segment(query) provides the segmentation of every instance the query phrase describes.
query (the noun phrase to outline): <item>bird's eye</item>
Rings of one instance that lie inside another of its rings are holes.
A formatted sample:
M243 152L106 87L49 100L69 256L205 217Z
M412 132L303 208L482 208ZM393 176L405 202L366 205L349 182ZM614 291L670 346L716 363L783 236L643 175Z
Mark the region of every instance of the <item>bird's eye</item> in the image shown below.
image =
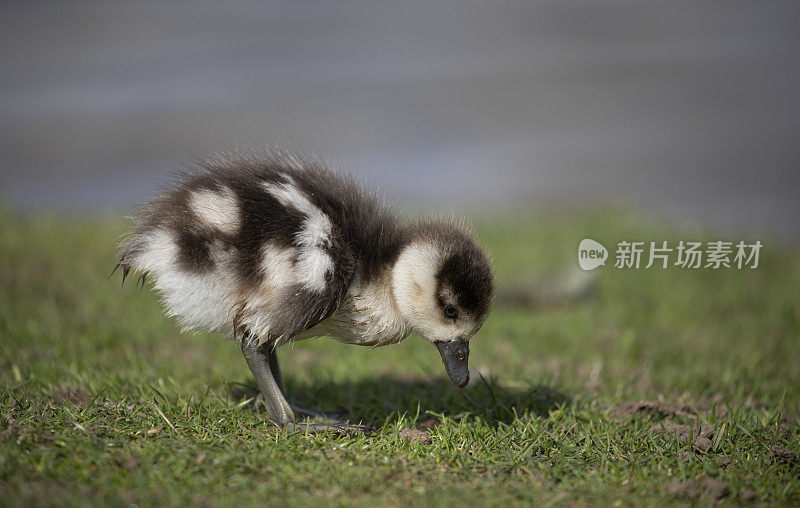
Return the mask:
M453 319L457 318L458 314L458 310L453 306L448 304L443 307L443 309L444 315L449 318L453 318Z

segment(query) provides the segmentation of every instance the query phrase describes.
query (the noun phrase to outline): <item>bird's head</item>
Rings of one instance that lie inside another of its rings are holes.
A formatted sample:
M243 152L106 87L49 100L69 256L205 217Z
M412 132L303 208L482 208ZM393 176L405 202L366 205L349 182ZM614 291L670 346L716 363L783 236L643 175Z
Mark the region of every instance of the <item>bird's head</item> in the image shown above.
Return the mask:
M410 327L438 348L449 377L460 388L466 385L469 379L468 362L469 342L486 319L490 310L494 291L493 276L490 264L484 252L476 243L473 237L462 228L451 223L435 221L421 223L408 229L406 239L392 270L392 287L396 304L402 316Z

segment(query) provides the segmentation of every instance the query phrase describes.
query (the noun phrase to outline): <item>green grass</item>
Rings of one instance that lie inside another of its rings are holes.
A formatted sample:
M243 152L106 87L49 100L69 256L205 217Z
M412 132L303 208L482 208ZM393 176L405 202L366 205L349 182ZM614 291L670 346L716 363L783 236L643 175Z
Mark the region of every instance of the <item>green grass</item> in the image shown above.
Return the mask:
M767 240L757 270L617 270L609 266L599 269L595 295L585 301L534 309L498 305L472 345L471 362L486 378L459 392L446 377L436 350L417 336L395 346L369 350L317 338L281 350L288 391L300 406L344 410L381 430L373 437L285 434L271 427L249 402L255 387L235 343L214 335L178 333L173 321L163 318L155 295L107 277L115 261L115 242L126 226L123 220L21 219L5 214L0 223L0 505L165 504L407 504L638 504L705 503L718 496L706 483L712 478L727 484L726 502L800 503L800 423L800 252ZM588 235L612 247L619 240L717 239L698 231L680 231L621 212L549 214L481 222L478 230L493 256L502 285L530 275L553 273L574 262L577 242ZM708 450L699 450L678 431L655 432L658 422L704 426ZM399 431L429 420L436 422L427 444L400 439ZM652 401L624 414L615 405L642 400Z

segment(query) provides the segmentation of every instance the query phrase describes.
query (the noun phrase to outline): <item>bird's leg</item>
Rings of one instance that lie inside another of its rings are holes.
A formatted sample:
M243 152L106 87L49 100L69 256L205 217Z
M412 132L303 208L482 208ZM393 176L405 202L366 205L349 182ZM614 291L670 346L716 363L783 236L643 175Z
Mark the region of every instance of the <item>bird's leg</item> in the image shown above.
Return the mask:
M295 415L284 395L280 381L276 380L271 369L272 357L275 351L267 344L257 346L257 341L250 337L246 336L242 339L242 352L248 365L256 380L264 400L269 419L277 425L283 427L295 421Z
M293 404L290 406L296 415L302 416L311 419L324 419L336 423L345 423L338 419L346 413L340 411L319 411L300 407ZM284 386L278 360L277 351L273 351L269 358L269 363L272 375L284 396L285 399L288 400L288 395Z
M282 428L313 433L322 432L331 432L346 433L354 431L367 433L373 430L367 427L332 421L309 421L297 422L292 408L286 399L275 350L271 345L265 344L257 346L255 341L245 336L242 341L242 351L248 365L256 380L265 402L269 419L277 425Z
M284 397L287 397L287 393L283 382L281 373L278 361L277 350L273 349L269 357L269 365L272 375Z

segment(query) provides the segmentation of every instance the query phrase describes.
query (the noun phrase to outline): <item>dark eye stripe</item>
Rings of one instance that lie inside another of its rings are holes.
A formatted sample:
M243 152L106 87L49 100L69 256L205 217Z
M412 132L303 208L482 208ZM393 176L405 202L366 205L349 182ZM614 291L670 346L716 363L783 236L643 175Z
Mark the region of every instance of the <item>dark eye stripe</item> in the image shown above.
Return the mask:
M443 311L446 317L455 319L458 315L458 310L453 306L448 304L443 306Z

